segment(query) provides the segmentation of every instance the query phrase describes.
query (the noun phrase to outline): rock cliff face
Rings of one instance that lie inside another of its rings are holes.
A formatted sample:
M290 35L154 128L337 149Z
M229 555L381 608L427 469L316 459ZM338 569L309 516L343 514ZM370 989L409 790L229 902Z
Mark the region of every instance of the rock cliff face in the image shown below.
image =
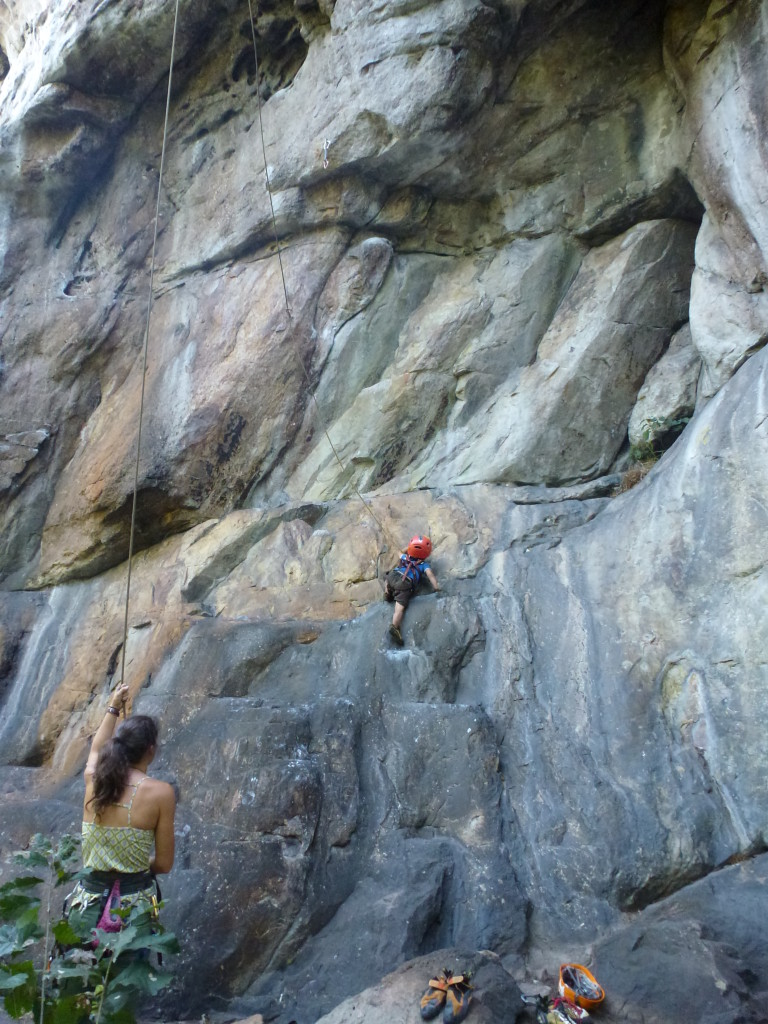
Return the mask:
M161 716L164 742L158 771L179 784L178 861L164 888L167 923L183 937L174 1005L291 1020L379 1020L381 988L343 1003L414 957L426 975L454 955L479 964L479 1016L515 1019L517 988L568 958L590 961L609 994L609 1016L655 1023L764 1021L768 927L758 910L768 868L765 525L768 514L768 149L768 4L753 0L268 0L254 4L257 66L247 2L180 0L167 133L163 132L175 5L155 0L6 0L0 4L0 702L0 847L5 855L35 832L77 828L86 747L119 673L134 474L138 506L125 666L136 709ZM413 532L430 532L442 591L408 607L403 650L390 645L382 577ZM411 965L390 984L411 998L424 979ZM145 404L136 466L143 375Z

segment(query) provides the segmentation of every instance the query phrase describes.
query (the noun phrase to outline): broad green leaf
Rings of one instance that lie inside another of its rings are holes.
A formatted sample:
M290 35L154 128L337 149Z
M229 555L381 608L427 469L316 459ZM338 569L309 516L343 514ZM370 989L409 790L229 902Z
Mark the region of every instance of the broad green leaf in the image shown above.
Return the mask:
M19 988L11 992L5 994L3 1000L5 1009L9 1016L14 1019L19 1019L32 1010L35 1004L36 986L29 984L23 988Z
M104 933L99 930L99 949L103 940L112 950L114 957L117 958L126 951L148 949L171 953L175 953L179 951L178 941L172 933L147 934L135 928L126 927L121 933Z
M66 834L60 839L54 855L57 862L64 863L76 857L78 858L81 845L81 837L77 835Z
M84 1002L81 995L72 995L74 996L61 997L46 1003L45 1024L86 1024L90 1017L90 1006Z
M108 1013L106 1020L112 1020L118 1015L122 1013L129 1012L128 1008L130 1004L131 994L129 990L114 988L111 981L104 999L104 1007Z
M79 836L65 835L60 841L54 856L54 866L57 877L56 886L69 882L78 871L80 856L80 849L81 841Z
M38 851L31 850L30 852L16 854L13 859L16 864L35 867L49 867L49 857Z
M57 868L55 885L57 887L71 883L77 873L73 870L69 870L62 868Z
M109 1012L102 1015L102 1024L135 1024L135 1015L129 1005L119 1005L112 1009L109 1005L109 996L105 1002L105 1006Z
M0 958L9 957L19 952L23 949L25 944L19 942L16 929L13 925L8 924L0 925Z
M64 961L54 961L51 967L51 976L57 980L78 978L87 982L93 973L93 968L85 964L69 964Z
M68 916L68 923L75 933L77 937L77 944L91 941L93 929L92 925L87 922L82 911L73 909Z
M155 995L170 984L173 979L173 973L158 968L146 960L136 961L117 971L110 981L110 986L128 988L133 988L145 994Z
M57 942L62 946L70 946L79 945L81 941L81 936L71 925L68 921L60 920L54 924L52 931Z
M16 924L18 939L22 944L26 944L28 940L40 938L44 935L44 929L41 928L38 918L38 906L30 906L16 918Z
M27 984L29 979L25 974L8 975L0 971L0 992L8 992L19 988Z
M32 961L25 961L19 964L1 965L0 970L0 990L3 994L5 1009L12 1018L17 1019L33 1008L37 989L36 975Z
M24 894L7 895L0 898L0 920L13 922L28 909L39 907L40 903L39 899Z
M30 876L20 876L5 883L0 888L0 897L6 894L32 887L41 884L43 880L35 876Z
M178 954L181 950L177 936L171 932L165 932L150 936L145 948L160 952L171 954Z

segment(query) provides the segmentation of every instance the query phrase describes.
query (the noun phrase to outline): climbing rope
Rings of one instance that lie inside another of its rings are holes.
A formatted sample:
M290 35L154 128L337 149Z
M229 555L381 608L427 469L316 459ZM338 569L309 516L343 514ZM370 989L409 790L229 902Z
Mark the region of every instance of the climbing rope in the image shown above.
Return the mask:
M267 159L263 125L262 106L259 84L259 66L255 23L252 0L248 0L248 4L253 45L260 139L265 171L266 188L270 206L272 225L280 271L286 312L289 323L289 334L298 363L306 380L317 418L324 433L334 457L344 475L346 468L331 438L314 391L312 381L291 330L293 321L284 271L281 248L277 226ZM385 539L388 539L388 532L379 519L354 482L351 486L364 507L381 531ZM323 167L329 166L327 158L330 142L327 138L324 142Z
M172 84L180 0L176 0L172 38L166 103L156 204L153 240L151 254L147 308L144 337L139 414L133 489L132 509L130 527L124 622L119 686L124 684L125 663L128 631L128 620L137 506L138 482L144 406L150 324L153 304L153 288L161 193L167 140ZM126 706L123 702L123 715L126 716Z
M152 309L161 195L167 143L173 73L179 14L180 0L175 0L175 6L167 91L152 245L143 350L140 397L129 542L126 589L119 685L124 683L133 559L137 512L139 471L145 397L149 339ZM293 323L269 175L263 126L262 105L259 87L259 66L255 22L252 0L248 1L254 56L259 129L267 189L286 312L290 328ZM293 332L289 330L295 354L307 383L316 414L331 450L343 474L346 474L346 468L331 438L316 397L310 376L293 337ZM387 539L388 532L354 482L352 486L363 506ZM324 166L327 166L328 139L324 145ZM377 575L380 555L381 551L377 557Z

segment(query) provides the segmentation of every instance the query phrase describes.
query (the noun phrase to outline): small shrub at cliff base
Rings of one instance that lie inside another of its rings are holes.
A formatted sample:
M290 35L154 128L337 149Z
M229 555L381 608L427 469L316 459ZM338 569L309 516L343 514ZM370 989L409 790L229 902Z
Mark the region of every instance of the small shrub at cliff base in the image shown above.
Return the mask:
M615 494L620 494L629 490L642 480L661 456L671 445L691 418L686 416L675 419L660 419L653 417L645 421L646 425L639 442L630 446L629 453L631 465L624 473Z
M53 919L51 911L55 890L75 880L79 853L79 839L65 835L54 849L48 839L36 834L30 842L28 851L14 855L13 862L24 870L15 878L0 887L0 993L7 1013L14 1019L33 1012L35 1024L131 1024L135 1019L133 1007L145 996L153 996L171 982L171 975L151 962L150 951L169 953L179 951L175 936L164 932L148 911L140 908L119 912L126 922L117 933L98 932L99 944L92 949L93 934L74 911L68 918Z
M645 428L641 435L641 440L635 444L630 446L630 459L636 463L641 463L651 460L657 460L671 445L690 420L690 415L672 419L651 417L645 421Z

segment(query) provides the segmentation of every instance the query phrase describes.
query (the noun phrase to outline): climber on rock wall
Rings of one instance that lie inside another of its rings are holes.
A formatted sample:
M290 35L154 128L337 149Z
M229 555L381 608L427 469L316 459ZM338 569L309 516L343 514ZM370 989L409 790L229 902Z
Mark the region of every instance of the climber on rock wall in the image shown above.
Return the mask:
M406 551L401 554L398 564L387 574L384 598L389 602L395 601L395 608L389 633L397 645L403 646L403 638L400 628L407 605L417 589L423 575L425 575L436 592L440 589L435 575L431 567L426 561L432 550L432 543L428 536L415 535L410 541Z

